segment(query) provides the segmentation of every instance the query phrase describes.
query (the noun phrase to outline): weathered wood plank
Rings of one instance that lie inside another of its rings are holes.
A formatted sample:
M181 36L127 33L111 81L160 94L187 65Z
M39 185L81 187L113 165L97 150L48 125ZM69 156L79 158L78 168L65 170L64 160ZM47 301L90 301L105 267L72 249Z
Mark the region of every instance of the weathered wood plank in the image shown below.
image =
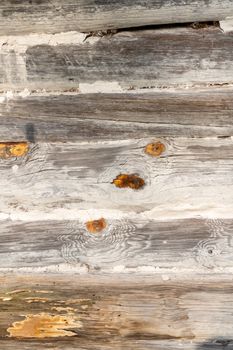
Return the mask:
M198 215L217 217L232 217L233 195L232 197L233 183L232 173L233 167L233 161L232 157L233 145L231 138L161 138L111 142L102 142L58 143L29 145L29 153L22 157L8 157L0 160L0 177L1 194L0 211L12 219L23 219L28 220L31 216L36 217L43 215L50 219L61 215L61 218L79 219L82 212L94 209L98 212L119 217L126 215L144 215L148 218L160 217L167 218L183 218ZM146 147L152 144L159 145L161 154L155 152L154 156L146 153ZM136 177L126 177L137 173Z
M120 219L120 220L106 219L106 227L98 232L90 232L84 221L44 221L22 222L0 221L1 236L0 255L0 267L2 272L12 270L19 271L32 271L57 272L65 274L100 270L101 273L158 273L197 273L201 271L218 271L233 272L233 220L208 219L210 220L193 219L160 221Z
M17 141L27 140L31 142L57 142L111 140L122 140L131 138L154 137L164 137L168 136L175 137L183 137L233 136L233 122L232 118L233 108L233 88L223 89L208 88L203 90L197 89L170 91L159 91L147 93L121 93L101 94L101 99L99 94L76 94L52 95L34 94L23 98L16 95L10 98L1 94L0 112L1 116L0 141Z
M64 90L75 88L85 92L98 91L102 89L109 90L135 89L149 87L170 87L199 85L232 84L233 63L232 59L233 49L233 36L229 34L223 34L219 28L211 27L198 30L182 27L156 30L143 30L118 33L112 37L90 38L85 41L82 36L75 42L73 37L61 41L59 35L56 40L50 36L24 38L10 37L2 38L2 48L0 54L1 65L0 70L0 89L8 89L27 88L31 89Z
M232 287L231 281L209 282L204 279L184 281L182 285L177 282L168 281L164 284L155 279L139 278L129 283L120 279L116 281L109 279L102 281L94 277L60 278L52 276L32 277L8 276L2 278L0 303L1 307L0 324L1 345L8 349L19 347L23 349L49 349L91 349L91 344L96 349L123 348L130 349L134 347L139 350L146 349L177 349L181 347L188 349L208 349L212 341L212 349L218 349L225 342L229 341L231 350L233 308ZM43 333L48 336L43 338ZM18 337L13 336L17 333Z
M48 32L52 33L70 30L87 31L85 32L106 29L132 27L146 25L169 23L177 23L197 21L204 21L221 20L233 15L233 6L231 0L199 0L198 2L193 0L184 1L176 0L148 0L150 1L137 0L133 2L129 0L118 0L117 2L112 0L105 1L81 0L76 1L68 0L54 0L48 1L44 0L36 1L37 0L30 1L22 0L18 1L2 0L0 6L0 33L15 34L37 32Z
M187 350L221 350L223 349L232 350L233 346L232 337L221 337L218 339L212 339L200 342L180 340L153 340L149 339L143 340L131 340L111 338L111 341L102 341L98 339L93 340L85 339L75 339L52 341L47 340L42 342L34 339L29 341L27 340L20 340L6 339L0 340L0 345L5 350L13 350L20 347L23 350L42 350L46 349L57 350L78 350L99 350L107 350L112 349L117 350L121 349L132 350L132 349L139 350L179 350L183 348Z
M108 343L108 341L81 339L76 340L72 339L59 341L49 341L27 340L18 340L6 339L0 340L0 345L5 350L13 350L20 345L20 349L25 350L44 350L44 345L46 345L46 349L57 350L64 350L64 346L66 350L93 350L93 348L96 350L122 349L149 350L179 350L182 348L188 350L221 350L225 348L232 350L233 346L232 338L228 338L212 339L201 342L178 340L130 340L113 338Z

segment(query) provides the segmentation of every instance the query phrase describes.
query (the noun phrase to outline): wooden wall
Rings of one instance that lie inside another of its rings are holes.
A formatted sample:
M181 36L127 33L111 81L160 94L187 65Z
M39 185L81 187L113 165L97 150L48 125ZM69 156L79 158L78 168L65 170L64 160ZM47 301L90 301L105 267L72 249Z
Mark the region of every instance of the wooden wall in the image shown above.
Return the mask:
M128 0L26 1L1 0L0 7L0 283L0 349L103 350L115 349L140 350L206 350L233 349L233 299L232 294L233 246L233 31L224 31L222 27L230 27L233 14L233 3L229 0L188 1L172 0Z

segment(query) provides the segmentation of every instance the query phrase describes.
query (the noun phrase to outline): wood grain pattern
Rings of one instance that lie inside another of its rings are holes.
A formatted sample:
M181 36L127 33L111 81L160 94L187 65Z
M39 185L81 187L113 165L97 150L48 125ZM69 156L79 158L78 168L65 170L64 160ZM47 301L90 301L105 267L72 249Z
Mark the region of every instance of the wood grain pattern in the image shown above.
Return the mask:
M163 216L164 218L189 217L196 215L224 217L231 217L231 210L233 203L232 191L233 185L232 170L233 166L232 159L233 144L231 138L179 138L175 139L167 138L154 138L117 142L69 143L31 144L29 153L23 157L0 160L1 183L1 194L0 211L9 214L11 218L28 219L34 211L40 215L44 213L49 219L59 209L63 218L63 213L70 212L71 219L79 219L80 211L96 209L102 217L101 210L106 214L112 213L115 209L121 217L130 213L134 216L139 214L151 218ZM113 182L121 174L137 174L145 183L142 189L120 188L116 187ZM158 157L152 157L145 153L145 146L154 141L160 141L165 145L166 151Z
M50 45L50 36L41 45L39 37L28 42L24 40L25 47L22 52L21 44L17 42L17 38L5 38L2 47L0 58L2 63L0 71L0 89L4 89L30 88L28 89L66 90L77 88L86 92L91 87L85 85L100 82L107 90L108 83L117 85L119 89L132 89L158 87L170 87L200 85L206 86L220 84L231 84L233 64L231 59L233 51L233 35L223 33L219 28L211 27L198 30L185 27L165 28L158 30L141 30L120 32L111 37L105 37L70 44L65 41Z
M232 282L219 279L220 283L212 282L207 282L200 276L198 281L184 281L182 285L174 281L169 281L165 284L160 282L158 278L140 278L132 280L129 276L125 279L111 280L98 279L94 276L73 278L51 276L31 277L9 276L2 277L0 303L1 307L0 324L0 344L7 349L18 347L25 349L48 348L53 349L91 349L91 344L96 349L121 348L132 349L135 345L135 349L177 349L182 346L188 349L207 349L211 342L214 349L218 349L223 344L228 342L231 349L232 325L232 310L233 306L232 293ZM67 337L40 339L36 338L9 338L8 328L17 321L22 322L26 315L40 315L42 309L45 314L51 314L58 317L72 317L78 319L81 326L69 330L76 333L74 337Z
M203 90L195 89L142 93L135 93L101 94L101 99L99 94L51 95L34 94L23 98L16 95L11 99L6 99L0 105L1 122L0 141L26 140L30 142L59 142L76 141L121 140L132 138L153 137L164 137L168 136L175 137L198 137L221 136L233 136L232 114L233 110L233 93L232 88L208 88Z
M75 1L69 0L53 0L49 1L43 0L34 0L29 2L25 0L18 1L2 0L0 6L0 32L6 34L15 34L37 32L48 32L53 33L57 32L78 30L79 31L92 31L116 28L132 27L146 25L169 23L177 23L197 21L202 21L221 20L233 15L233 8L231 0L200 0L197 2L193 0L184 1L176 0L152 0L144 2L143 0L137 0L133 2L129 0L118 0L117 2L112 0L105 1L95 0L79 0Z
M116 273L159 273L180 272L184 271L195 274L199 271L232 271L233 245L233 220L210 219L206 220L198 219L174 220L161 221L129 219L114 220L108 219L106 223L106 228L101 232L93 234L86 227L85 222L75 221L50 221L16 222L0 221L1 236L0 255L0 265L2 270L28 271L33 269L46 272L75 273L83 270Z
M38 348L42 349L63 350L64 348L67 350L76 350L78 345L78 350L93 350L93 346L95 350L107 350L111 349L118 350L122 348L128 350L136 349L137 350L164 350L165 348L169 350L180 350L181 346L188 350L221 350L225 347L230 350L233 349L232 339L228 337L218 338L220 339L215 339L215 338L204 341L196 341L198 342L182 340L137 340L129 339L131 340L113 338L109 341L96 339L95 340L81 339L70 340L59 339L59 341L53 341L45 340L47 341L27 340L20 340L6 339L0 340L0 346L7 350L11 350L19 347L23 350L38 350Z
M217 22L203 24L134 28L140 26L197 21L218 21L233 16L232 0L134 0L76 0L1 0L0 8L0 194L0 349L49 350L122 350L178 350L233 349L233 299L232 295L233 251L233 134L232 111L233 34L222 33Z

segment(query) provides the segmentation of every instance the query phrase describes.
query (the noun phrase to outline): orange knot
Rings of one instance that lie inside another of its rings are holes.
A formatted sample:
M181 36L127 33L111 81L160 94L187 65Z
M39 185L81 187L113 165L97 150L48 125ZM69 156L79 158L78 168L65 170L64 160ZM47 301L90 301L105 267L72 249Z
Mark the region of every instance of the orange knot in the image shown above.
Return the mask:
M166 148L164 144L160 142L155 142L157 143L152 143L148 144L145 148L145 153L146 153L151 156L157 157L161 155L166 149Z
M86 226L87 230L91 233L98 233L102 231L106 228L107 224L106 220L104 218L100 218L102 219L90 221L86 222Z
M29 146L27 142L7 142L3 143L0 143L0 158L5 159L17 157L22 157L27 154L29 150Z
M145 181L137 175L135 174L120 174L114 179L112 183L115 184L116 187L121 188L129 188L137 190L141 188L145 185Z

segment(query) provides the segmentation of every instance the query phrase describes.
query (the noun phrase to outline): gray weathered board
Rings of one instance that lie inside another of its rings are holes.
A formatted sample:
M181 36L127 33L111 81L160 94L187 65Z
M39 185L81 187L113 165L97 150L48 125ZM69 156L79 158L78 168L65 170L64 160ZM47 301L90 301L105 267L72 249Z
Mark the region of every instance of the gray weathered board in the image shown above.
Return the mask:
M77 30L85 32L118 28L125 28L148 25L170 23L176 23L200 21L215 21L222 20L229 16L233 16L233 5L231 0L187 0L183 1L179 0L149 0L145 1L141 0L75 0L30 0L32 1L24 0L13 1L7 0L1 0L0 7L0 32L4 34L16 34L42 32L52 33Z
M111 37L90 38L86 39L80 34L54 37L48 34L38 38L33 37L17 39L17 37L3 37L1 44L2 48L0 55L0 90L11 89L15 90L25 88L39 90L43 89L52 90L63 90L77 89L81 92L90 92L94 89L101 92L111 90L133 90L139 88L163 88L189 86L227 85L233 83L233 34L223 33L218 27L212 26L202 29L195 29L187 27L173 28L165 28L157 30L148 30L126 31L115 34Z
M89 233L83 222L63 220L44 220L27 222L23 221L10 222L12 221L1 221L0 271L30 272L44 272L77 273L86 271L102 273L142 273L149 274L164 273L166 278L166 273L191 273L195 274L200 271L216 273L222 271L232 273L233 249L233 219L192 219L157 221L153 220L127 219L116 220L109 219L105 230L98 234Z
M233 135L233 87L211 87L203 89L192 88L188 89L178 89L174 91L166 90L159 91L134 93L130 91L126 93L96 93L88 94L70 93L58 95L42 93L24 97L16 96L8 98L4 95L0 95L3 101L0 105L1 122L0 141L28 141L33 143L40 142L64 142L118 140L137 139L145 137L229 137Z

